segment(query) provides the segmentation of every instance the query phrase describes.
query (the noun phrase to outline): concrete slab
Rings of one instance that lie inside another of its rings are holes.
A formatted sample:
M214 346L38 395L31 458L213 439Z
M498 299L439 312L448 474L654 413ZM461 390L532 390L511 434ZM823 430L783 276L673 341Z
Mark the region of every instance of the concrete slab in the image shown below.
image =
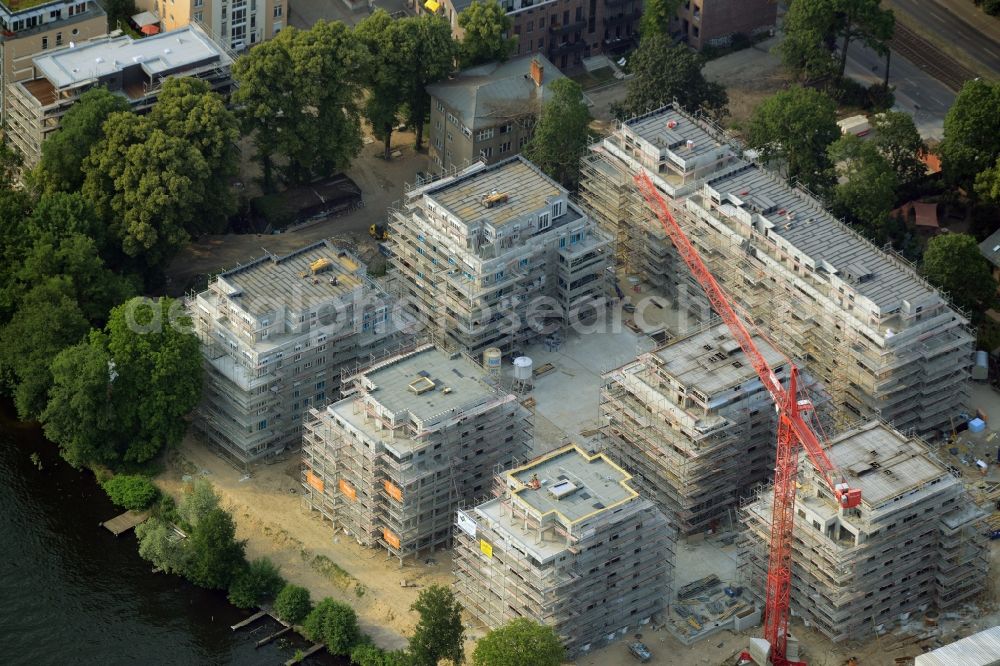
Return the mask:
M736 573L737 557L735 545L723 543L718 536L708 538L691 538L679 540L675 547L675 567L673 592L691 582L713 574L726 584L736 584Z

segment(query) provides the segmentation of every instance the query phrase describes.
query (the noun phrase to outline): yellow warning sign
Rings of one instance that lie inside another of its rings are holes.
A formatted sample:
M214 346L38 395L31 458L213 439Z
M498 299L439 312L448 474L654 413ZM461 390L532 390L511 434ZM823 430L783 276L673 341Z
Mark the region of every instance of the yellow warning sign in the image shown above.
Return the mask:
M486 541L481 539L480 542L480 548L481 552L491 558L492 558L493 554L493 549L491 544Z

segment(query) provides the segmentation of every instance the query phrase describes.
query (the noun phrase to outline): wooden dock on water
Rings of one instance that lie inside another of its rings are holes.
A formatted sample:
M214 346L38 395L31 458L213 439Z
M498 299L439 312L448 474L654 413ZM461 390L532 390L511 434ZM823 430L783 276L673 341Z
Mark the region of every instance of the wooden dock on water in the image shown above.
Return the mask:
M285 662L284 666L292 666L297 663L298 663L326 647L322 644L315 644L303 653L301 659L297 659L293 658Z
M231 626L231 630L235 631L247 626L268 615L267 611L261 610L248 618L236 624Z
M129 510L101 524L117 537L121 534L133 529L138 525L145 521L150 515L149 511L138 512Z

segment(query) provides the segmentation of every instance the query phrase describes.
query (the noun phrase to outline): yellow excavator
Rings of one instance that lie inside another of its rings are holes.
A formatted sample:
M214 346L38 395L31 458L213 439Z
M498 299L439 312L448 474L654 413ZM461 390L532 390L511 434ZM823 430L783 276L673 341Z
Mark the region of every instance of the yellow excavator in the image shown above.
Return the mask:
M389 233L386 225L376 223L371 225L369 229L369 235L377 241L385 241L389 239Z

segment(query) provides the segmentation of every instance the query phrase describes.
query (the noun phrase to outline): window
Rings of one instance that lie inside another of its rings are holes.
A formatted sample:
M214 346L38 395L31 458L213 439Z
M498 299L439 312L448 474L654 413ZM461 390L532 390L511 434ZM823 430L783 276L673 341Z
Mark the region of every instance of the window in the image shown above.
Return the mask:
M63 33L59 32L56 35L56 45L58 46L62 45L63 39L62 34Z
M495 129L493 128L490 128L479 131L476 135L476 141L483 141L491 139L494 137Z
M526 31L527 33L531 33L533 30L533 25L534 25L533 21L529 21L527 22Z
M521 149L526 145L528 141L528 137L526 136L521 136L518 143L518 148Z
M499 149L499 153L503 154L504 153L509 152L511 149L511 141L507 141L502 143Z
M552 206L552 217L556 218L560 217L563 213L563 205L564 205L562 201L556 201Z
M268 420L264 419L258 423L258 430L265 430L267 427L267 421Z
M539 214L538 219L538 226L539 230L543 230L549 228L550 224L550 218L549 213L545 213Z
M497 282L501 281L504 277L504 272L505 271L501 270L495 274L495 281Z
M195 21L202 22L203 20L203 12L201 11L198 11L194 12L194 17Z
M537 48L540 49L544 48L544 38L539 38L537 44Z
M493 150L491 146L480 150L480 156L487 159L491 158Z
M513 127L512 123L508 122L503 126L499 128L499 132L500 134L504 134L508 133L512 131Z
M204 3L204 0L194 0L193 5L196 9L197 8L203 7Z
M274 7L273 14L274 18L278 18L282 17L282 15L283 9L281 5L278 5Z
M443 113L445 111L445 107L441 101L437 101L437 109L438 111Z
M42 44L41 48L44 50L48 48L48 37L43 37L42 40Z

